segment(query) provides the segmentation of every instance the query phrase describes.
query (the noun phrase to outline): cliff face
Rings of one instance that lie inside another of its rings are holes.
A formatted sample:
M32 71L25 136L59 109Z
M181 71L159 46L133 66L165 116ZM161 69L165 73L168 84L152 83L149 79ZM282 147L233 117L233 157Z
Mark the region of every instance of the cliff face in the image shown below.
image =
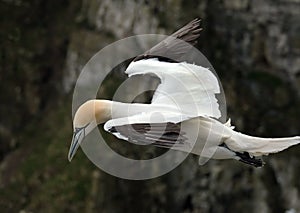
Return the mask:
M199 166L197 157L189 156L178 168L163 176L152 180L142 181L131 181L119 179L106 174L91 164L82 153L78 153L70 165L67 161L67 152L71 136L71 95L75 81L85 63L99 50L114 41L134 34L153 33L168 34L196 17L202 17L204 30L199 42L199 48L207 57L218 73L226 94L229 116L238 130L253 135L268 137L276 137L300 134L300 107L300 74L300 2L296 0L275 1L241 0L211 1L173 0L161 2L157 1L109 0L98 1L94 0L70 1L46 1L29 4L21 1L1 1L0 11L8 16L1 19L1 27L7 31L1 33L1 100L0 141L1 168L0 173L0 212L32 211L57 212L100 212L251 212L300 212L299 184L300 168L299 147L294 147L281 153L264 158L267 164L261 169L254 169L238 162L228 161L210 161L203 166ZM107 83L112 87L116 81L124 80L125 75L115 74L115 80ZM103 96L110 97L110 90L103 88ZM120 149L126 153L131 146ZM137 150L128 153L134 156ZM137 83L135 87L144 87Z

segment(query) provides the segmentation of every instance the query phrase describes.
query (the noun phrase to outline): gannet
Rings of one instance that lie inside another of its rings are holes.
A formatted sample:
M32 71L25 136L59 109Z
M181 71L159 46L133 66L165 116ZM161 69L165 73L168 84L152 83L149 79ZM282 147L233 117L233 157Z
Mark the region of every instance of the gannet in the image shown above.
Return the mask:
M201 66L182 61L182 55L188 52L196 44L201 32L201 21L198 17L143 54L138 56L130 63L125 72L129 77L137 75L151 74L156 76L161 80L152 98L151 104L133 103L124 103L107 100L90 100L82 104L75 113L73 124L74 132L68 156L70 162L84 138L99 124L104 123L104 129L120 139L142 145L151 145L168 148L195 154L205 158L222 159L234 159L259 168L264 164L260 156L279 152L289 147L300 143L300 136L281 138L263 138L251 136L235 131L229 120L225 124L219 121L221 114L216 96L221 91L216 77L210 70ZM183 45L177 40L183 41L189 45Z

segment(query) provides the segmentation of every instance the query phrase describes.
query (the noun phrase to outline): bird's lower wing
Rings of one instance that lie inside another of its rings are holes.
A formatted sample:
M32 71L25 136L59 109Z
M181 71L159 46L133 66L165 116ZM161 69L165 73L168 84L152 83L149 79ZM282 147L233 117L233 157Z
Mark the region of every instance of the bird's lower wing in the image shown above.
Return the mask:
M133 143L141 145L152 145L160 147L169 148L182 147L189 146L188 141L186 137L184 132L181 127L181 120L184 118L176 118L178 115L170 113L159 114L159 116L155 117L155 113L143 113L135 116L113 119L105 123L104 128L107 131L113 134L120 139L126 140Z
M167 148L178 147L186 145L186 138L184 135L185 133L181 131L180 124L178 124L167 122L169 123L146 123L128 124L117 126L112 126L106 130L121 139L125 139L130 142L141 145L152 145L160 147Z
M183 120L176 122L173 114L166 113L165 116L160 116L156 118L148 114L144 114L123 118L113 119L104 124L104 129L119 138L136 144L145 145L152 145L181 151L195 154L199 156L203 165L209 158L233 158L233 153L225 153L225 157L222 153L215 156L215 153L218 149L224 138L228 138L228 133L227 129L231 129L213 119L204 117L197 117Z

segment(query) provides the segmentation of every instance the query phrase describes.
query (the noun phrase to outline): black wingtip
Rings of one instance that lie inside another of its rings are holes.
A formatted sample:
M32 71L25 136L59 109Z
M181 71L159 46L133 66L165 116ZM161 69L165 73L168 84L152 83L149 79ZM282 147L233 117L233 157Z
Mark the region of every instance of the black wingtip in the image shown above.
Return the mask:
M155 58L159 58L159 60L169 62L178 62L185 61L183 57L191 48L197 44L200 36L201 31L203 30L201 26L202 19L197 17L189 22L171 35L167 38L153 47L149 50L133 59L133 61L136 61L144 59ZM187 43L188 45L181 43L177 40L181 40ZM169 38L176 38L176 40Z
M201 22L202 20L202 18L198 17L196 17L196 18L191 21L194 22Z
M199 28L202 24L202 20L203 22L202 18L196 17L198 18L196 18L190 22L193 23L195 26L196 24Z

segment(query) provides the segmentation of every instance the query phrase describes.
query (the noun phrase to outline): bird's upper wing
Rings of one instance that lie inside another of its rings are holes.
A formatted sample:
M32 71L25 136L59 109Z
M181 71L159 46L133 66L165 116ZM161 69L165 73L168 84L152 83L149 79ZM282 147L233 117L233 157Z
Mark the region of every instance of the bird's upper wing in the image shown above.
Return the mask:
M166 61L172 61L176 62L181 61L182 57L186 53L196 44L202 30L201 25L201 19L197 18L192 21L174 33L170 36L159 43L143 54L136 57L134 60L135 61L152 58L158 58L162 59Z
M153 58L154 59L148 59L132 62L128 67L125 72L130 76L141 74L153 74L160 78L161 83L157 88L153 96L152 101L152 105L163 105L176 107L179 113L187 115L191 117L204 116L208 116L220 119L221 115L218 102L214 94L220 93L220 89L218 81L215 75L208 69L197 65L186 63L187 62L175 63L164 62Z

